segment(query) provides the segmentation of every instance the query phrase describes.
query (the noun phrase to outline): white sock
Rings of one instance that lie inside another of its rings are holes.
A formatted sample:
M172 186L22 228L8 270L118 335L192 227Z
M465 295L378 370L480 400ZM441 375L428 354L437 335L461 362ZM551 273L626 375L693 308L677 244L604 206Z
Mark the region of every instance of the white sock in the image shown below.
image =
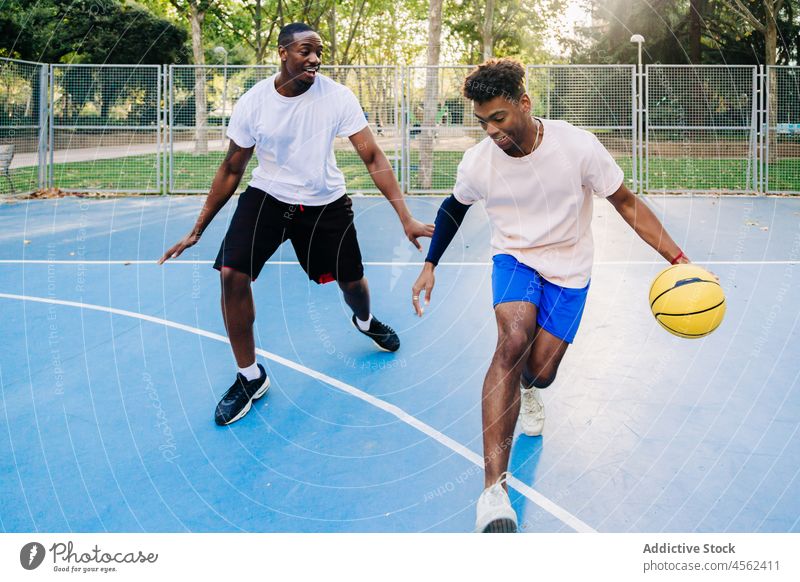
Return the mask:
M248 382L259 378L261 373L256 362L252 363L254 364L244 368L238 368L238 372L244 376Z
M364 321L360 320L356 315L356 318L355 318L358 326L360 330L364 331L368 331L370 327L371 322L373 318L372 314L371 313L366 321Z

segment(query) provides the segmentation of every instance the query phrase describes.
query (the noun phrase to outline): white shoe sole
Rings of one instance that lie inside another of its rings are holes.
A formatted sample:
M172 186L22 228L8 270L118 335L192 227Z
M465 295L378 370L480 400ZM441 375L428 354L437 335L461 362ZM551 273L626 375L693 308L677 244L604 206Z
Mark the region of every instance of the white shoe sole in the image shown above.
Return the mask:
M223 425L226 426L236 422L247 414L251 408L254 401L260 399L268 390L271 384L268 375L264 383L254 394L243 409L234 417Z
M373 339L364 332L364 331L360 329L356 323L351 320L352 325L360 332L368 337L379 350L388 353L393 353L398 350L393 351L385 348L380 345Z
M384 352L391 353L395 353L383 347L378 344L375 340L371 340L378 349Z
M541 436L543 433L543 426L541 429L527 430L523 429L522 434L526 436L533 437Z

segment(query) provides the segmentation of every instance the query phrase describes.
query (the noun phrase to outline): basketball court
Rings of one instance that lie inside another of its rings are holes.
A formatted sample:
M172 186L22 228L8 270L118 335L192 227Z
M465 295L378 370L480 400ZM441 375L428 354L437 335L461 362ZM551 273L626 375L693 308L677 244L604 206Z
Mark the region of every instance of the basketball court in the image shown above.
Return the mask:
M0 360L0 526L6 532L465 532L473 529L475 501L483 489L480 390L497 338L492 310L489 226L482 207L473 208L438 268L432 303L421 320L412 313L410 295L423 258L405 239L390 205L378 197L354 197L354 211L376 315L397 329L403 345L396 354L381 353L352 327L337 286L310 283L286 243L254 283L257 349L273 385L245 418L225 428L213 424L214 407L236 372L219 310L219 274L210 267L236 203L225 206L197 246L162 267L155 260L190 228L201 206L201 199L164 196L93 200L71 198L0 205L0 307L3 321ZM648 197L649 202L681 248L717 275L727 295L727 314L720 328L707 338L688 340L671 336L654 322L647 301L650 282L667 264L634 235L608 203L595 201L596 262L584 320L554 384L543 394L548 416L543 437L515 436L511 459L511 498L523 532L800 532L800 347L798 343L800 280L800 201L784 197ZM431 223L442 198L409 196L411 211Z

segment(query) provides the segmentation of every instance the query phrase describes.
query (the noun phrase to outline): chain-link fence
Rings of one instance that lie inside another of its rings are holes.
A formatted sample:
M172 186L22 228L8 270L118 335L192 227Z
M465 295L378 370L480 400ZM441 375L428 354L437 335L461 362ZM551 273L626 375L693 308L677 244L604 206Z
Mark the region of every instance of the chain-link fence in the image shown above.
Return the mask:
M47 124L47 102L48 68L47 64L0 58L0 193L29 193L46 185Z
M275 66L50 65L1 59L0 74L0 193L27 192L49 185L75 191L205 193L228 145L224 135L235 102L254 84L278 72ZM743 192L800 193L800 69L794 67L650 65L644 72L640 96L635 66L548 65L527 67L526 83L536 116L567 121L595 133L625 171L628 187L639 192ZM390 160L405 192L415 193L450 193L463 152L485 136L460 90L471 66L413 67L402 69L391 66L326 66L322 72L355 92L378 142ZM347 139L336 139L333 149L351 192L377 192L367 170ZM1 173L11 145L8 177ZM640 109L637 96L645 101Z
M635 66L597 65L560 65L527 66L527 92L531 98L533 115L544 118L564 120L594 133L614 157L625 173L627 185L633 190L637 190L636 176L635 75Z
M257 83L277 73L276 66L231 66L219 65L199 67L191 65L171 66L169 72L168 127L168 153L169 191L173 193L193 193L206 192L227 148L225 133L234 104L243 94ZM400 78L395 66L324 66L322 72L353 91L361 103L366 117L379 144L393 165L399 178L401 161L400 110ZM339 168L346 174L349 192L377 192L367 170L347 138L337 138L334 143L334 151ZM240 187L244 188L257 161L254 157Z
M645 191L752 192L758 190L757 135L757 70L755 66L718 66L648 65L646 74L645 149Z
M127 192L154 193L161 191L161 116L162 112L161 67L157 65L52 65L50 91L50 184L71 191Z
M464 152L483 138L484 134L473 115L471 105L463 96L461 90L464 79L470 70L471 66L450 66L446 67L411 67L406 70L405 81L404 120L404 162L406 191L413 193L449 193L455 182L457 166Z
M763 152L763 166L765 170L765 191L769 193L800 193L800 67L772 66L767 68L765 79L767 89L765 106L766 114L766 146Z
M222 160L227 149L225 133L234 104L244 93L260 81L273 75L278 69L273 65L257 66L208 65L201 67L190 65L174 65L169 67L168 114L168 191L172 193L207 193L214 175ZM255 155L241 184L241 189L245 186L256 162Z
M352 90L358 99L378 144L384 152L394 170L398 181L402 182L401 168L402 160L401 99L402 93L400 71L396 66L322 66L322 72ZM378 193L365 166L347 138L337 138L334 143L334 150L338 166L346 176L348 192Z

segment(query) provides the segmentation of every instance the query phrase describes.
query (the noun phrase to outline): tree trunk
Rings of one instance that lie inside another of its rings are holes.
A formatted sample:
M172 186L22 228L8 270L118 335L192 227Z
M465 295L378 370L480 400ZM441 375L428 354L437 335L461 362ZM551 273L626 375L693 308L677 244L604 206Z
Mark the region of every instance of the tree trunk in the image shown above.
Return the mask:
M263 32L262 27L262 5L261 0L255 0L254 21L254 26L256 57L256 64L259 65L263 64L264 52Z
M493 57L493 24L494 0L486 0L483 25L482 30L483 60L487 60Z
M194 89L195 99L195 120L196 136L194 154L204 154L208 152L207 121L206 78L204 55L202 44L202 27L206 11L201 10L193 1L190 5L190 15L193 55L195 67L195 85Z
M330 38L329 46L330 60L330 65L336 64L336 47L337 49L336 40L336 3L334 2L328 14L328 22Z
M689 55L691 64L700 64L702 57L702 46L701 41L703 17L704 19L707 0L691 0L690 5L689 42Z
M782 9L783 0L764 0L766 16L765 29L765 64L768 66L777 64L777 22L778 12ZM773 119L768 120L770 126L774 126L774 120L778 110L777 95L778 97L777 74L775 69L767 69L767 83L768 108ZM769 154L767 161L768 165L776 162L777 156L777 147L770 143ZM768 140L774 132L767 132Z
M434 130L438 99L438 69L441 45L442 9L443 0L430 0L427 57L426 79L423 106L423 116L422 125L425 129L420 133L420 149L419 184L422 189L428 190L432 188L433 176L433 152Z
M766 21L765 42L765 65L775 65L777 61L777 14L783 4L782 0L777 1L765 0Z

